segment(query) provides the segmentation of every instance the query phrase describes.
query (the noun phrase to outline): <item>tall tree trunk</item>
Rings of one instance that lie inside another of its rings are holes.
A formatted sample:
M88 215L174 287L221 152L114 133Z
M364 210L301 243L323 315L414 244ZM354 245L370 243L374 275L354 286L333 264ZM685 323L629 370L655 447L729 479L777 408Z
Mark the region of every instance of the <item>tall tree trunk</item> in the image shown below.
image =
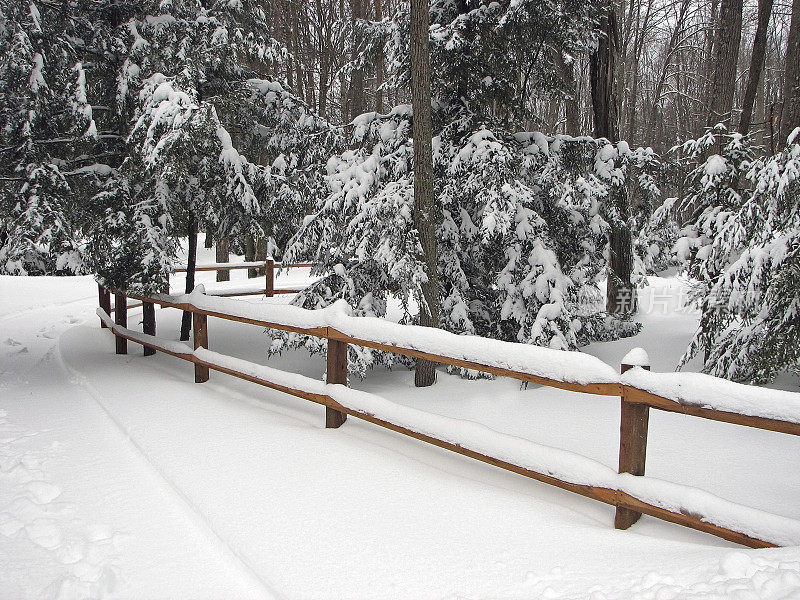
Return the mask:
M767 115L765 97L765 74L763 68L762 70L757 89L755 104L755 117L761 126L758 131L757 143L766 148L767 146L767 123L766 125Z
M659 110L662 95L673 59L677 53L677 49L685 31L685 24L691 0L682 0L677 12L675 22L665 54L657 82L652 94L652 102L646 126L647 133L658 141L655 148L660 149L663 143L663 136L655 136L655 130L664 119L659 119Z
M256 250L256 246L254 236L247 234L245 238L245 262L251 262L255 261ZM248 278L254 278L258 276L258 270L255 268L248 268Z
M213 228L209 225L206 229L204 239L204 247L209 250L213 245Z
M565 133L576 138L580 133L580 123L579 96L575 73L575 59L567 61L559 50L556 50L554 54L555 61L560 70L566 87L570 96L564 99Z
M411 0L410 13L410 37L411 83L413 122L414 184L414 223L418 231L422 250L422 257L428 280L422 284L422 297L420 301L420 324L429 327L439 327L439 289L437 256L435 205L433 181L431 101L429 42L429 0ZM419 387L433 385L436 376L435 363L419 359L416 364L415 385Z
M714 45L714 57L712 65L713 71L708 110L707 126L712 126L718 123L723 123L730 126L731 113L733 108L734 92L737 79L737 67L742 28L742 12L743 0L721 0L719 10L719 24Z
M330 78L331 52L330 41L326 39L320 49L320 58L319 91L318 96L320 116L327 119L328 115L328 95L330 84L329 80ZM322 6L320 0L316 0L317 11L320 18L323 13Z
M616 6L612 3L600 23L602 33L597 50L590 56L590 76L594 122L594 133L596 138L605 138L612 142L619 141L619 122L618 95L616 89L615 64L618 47L618 32ZM611 261L607 284L606 307L607 312L623 316L634 312L636 304L636 292L631 282L633 267L633 255L631 234L628 222L630 215L629 201L623 185L614 189L614 196L611 200L609 243Z
M365 75L363 66L353 70L350 77L350 81L348 97L348 109L349 119L351 120L366 111L366 102ZM350 0L353 22L364 18L364 13L363 0ZM354 59L363 48L363 37L359 34L355 36L354 45Z
M229 241L227 237L219 237L216 243L216 251L215 260L219 263L226 263L230 261L229 246ZM230 270L220 270L216 272L216 281L221 282L230 280Z
M383 48L379 48L376 66L375 104L376 113L383 114L385 110L384 103L384 91L381 89L384 82L385 60ZM382 0L374 0L375 20L380 21L383 19L382 14Z
M779 138L778 143L780 148L784 148L788 137L796 127L800 126L800 0L793 0L785 63L786 64L785 83L782 98L783 105L781 117Z
M742 104L742 111L739 123L739 133L748 134L751 125L754 105L765 62L767 35L767 29L771 16L773 0L758 0L758 17L747 83Z
M266 238L259 237L255 241L255 261L266 261L267 256L268 244ZM257 270L258 276L263 276L265 273L265 268L261 268Z
M616 11L613 4L603 16L600 23L600 30L602 34L598 43L598 49L590 56L590 76L594 123L594 135L598 138L605 138L613 142L619 139L618 97L616 91L615 71L618 37Z
M627 141L632 144L636 142L637 124L640 75L640 65L644 42L649 29L653 3L648 1L644 16L640 20L641 2L636 2L636 23L634 27L634 37L632 53L628 61L632 75L627 97Z
M188 256L186 278L185 293L189 294L193 291L195 284L195 275L197 251L197 222L193 211L188 211L188 223L187 227L188 239ZM180 336L181 341L189 340L189 336L192 324L192 313L188 311L184 311L182 317L182 322Z
M719 0L711 0L709 13L708 26L706 29L702 66L705 67L700 74L704 77L705 82L704 89L704 102L706 106L708 105L711 91L711 83L714 69L713 60L718 29L719 29Z

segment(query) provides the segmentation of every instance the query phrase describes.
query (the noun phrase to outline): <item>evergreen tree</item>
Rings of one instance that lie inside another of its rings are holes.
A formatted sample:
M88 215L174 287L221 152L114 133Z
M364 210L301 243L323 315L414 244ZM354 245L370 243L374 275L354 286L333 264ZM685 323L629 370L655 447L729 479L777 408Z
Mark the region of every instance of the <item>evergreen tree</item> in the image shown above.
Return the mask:
M689 274L699 282L692 297L701 309L700 328L683 358L683 365L700 351L705 354L705 370L712 374L737 380L761 383L769 381L780 371L798 367L800 355L796 341L800 326L800 162L800 128L795 130L784 150L771 157L757 157L747 138L718 126L699 139L687 142L684 146L691 156L704 157L690 175L688 202L692 205L702 202L677 245L678 254L687 261Z
M172 2L143 2L134 16L115 30L124 54L117 73L116 110L121 122L133 123L126 134L126 157L94 202L103 209L103 218L89 231L92 265L103 281L139 291L161 291L176 254L175 238L202 228L214 231L217 237L269 236L285 241L296 226L306 200L308 163L318 159L320 153L311 149L312 137L324 139L330 128L279 82L266 78L286 56L285 50L265 33L269 28L269 16L262 2L176 0ZM190 252L187 291L193 284L194 252ZM190 234L190 250L196 247Z
M598 285L606 270L607 198L634 178L649 208L658 194L655 177L647 173L658 160L650 150L631 151L624 142L614 146L603 140L515 133L520 123L535 118L528 103L518 101L534 94L562 94L566 91L559 62L552 55L553 46L567 52L588 51L593 42L596 8L593 4L561 2L441 2L431 6L432 27L434 162L441 311L440 324L445 329L572 350L590 340L634 333L639 325L622 323L606 315ZM343 297L354 307L355 314L385 316L390 297L399 298L405 322L417 319L416 299L425 276L419 257L419 239L413 223L413 165L410 109L401 105L385 115L366 113L351 122L348 149L329 160L325 177L327 190L288 248L287 259L313 258L325 276L297 297L296 304L317 309ZM400 13L389 28L382 22L377 35L387 43L388 64L396 81L408 81L407 14ZM351 368L360 374L377 359L391 365L397 358L359 349L350 349ZM317 351L314 341L290 333L274 341L273 351L301 343Z
M80 38L81 24L59 6L32 1L28 2L0 2L0 157L0 271L15 274L73 273L82 271L81 252L78 233L82 214L73 203L75 166L71 158L86 151L99 136L86 95L86 76L78 50L70 37Z

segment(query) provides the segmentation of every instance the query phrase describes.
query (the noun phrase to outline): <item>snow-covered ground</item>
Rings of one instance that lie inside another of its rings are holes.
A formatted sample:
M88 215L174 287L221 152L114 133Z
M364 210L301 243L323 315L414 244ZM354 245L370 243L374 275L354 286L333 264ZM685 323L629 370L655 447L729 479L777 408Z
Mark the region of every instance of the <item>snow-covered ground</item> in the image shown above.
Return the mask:
M0 278L0 598L562 598L567 599L800 598L800 548L750 551L709 536L647 517L626 532L614 531L612 508L351 419L339 430L325 430L323 407L214 372L208 384L194 385L192 365L167 356L142 357L140 347L130 343L129 356L115 356L112 335L98 328L96 286L91 278ZM618 448L618 400L520 384L512 380L467 381L442 374L433 389L415 389L410 371L379 369L352 386L428 412L480 422L495 430L580 453L615 468ZM647 468L649 475L705 489L724 498L800 520L800 438L652 410ZM677 277L653 278L642 300L644 331L634 339L594 345L586 350L614 366L633 345L646 348L656 371L672 371L694 328L695 316L681 307L685 287ZM324 370L324 357L292 353L266 359L270 333L256 327L210 319L210 346L215 351L319 378ZM167 309L157 311L158 335L176 340L180 313ZM277 278L277 288L303 283L307 270ZM245 271L233 271L231 286L247 284ZM201 273L198 279L214 289L214 273ZM787 376L777 386L797 390L797 381ZM131 310L130 327L138 327L139 310Z

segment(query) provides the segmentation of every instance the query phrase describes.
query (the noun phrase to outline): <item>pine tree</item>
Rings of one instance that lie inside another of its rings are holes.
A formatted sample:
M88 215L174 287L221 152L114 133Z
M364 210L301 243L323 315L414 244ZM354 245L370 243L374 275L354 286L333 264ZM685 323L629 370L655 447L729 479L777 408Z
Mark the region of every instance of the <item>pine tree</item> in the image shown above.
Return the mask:
M220 237L272 235L287 240L287 229L297 225L297 218L268 219L266 214L282 206L291 206L290 215L299 212L305 199L298 191L302 186L303 175L286 176L288 166L304 167L299 161L309 147L301 142L306 134L317 132L326 125L277 82L265 78L285 57L285 49L263 33L269 29L269 16L261 2L238 1L205 3L194 0L178 0L168 3L151 1L143 4L135 15L115 32L125 53L117 74L117 112L123 122L128 114L133 124L127 134L126 159L95 200L104 206L104 220L91 230L93 266L104 280L144 291L160 291L174 261L176 245L169 240L200 228L211 229ZM140 266L108 261L106 251L110 242L126 253L145 257ZM111 231L117 237L111 242L106 237ZM186 279L191 286L192 273Z
M607 199L618 190L634 187L650 211L659 192L650 171L659 161L652 152L592 139L517 133L516 124L535 117L520 96L566 93L561 65L547 52L523 39L535 39L571 52L588 51L594 40L596 5L529 2L432 3L431 51L433 63L434 189L437 204L441 325L445 329L572 350L589 341L636 333L638 324L620 322L606 314L598 284L606 270ZM347 148L329 160L318 204L287 248L287 259L313 258L324 277L297 297L296 304L316 309L345 298L357 315L386 316L390 299L399 299L403 322L418 320L417 298L425 273L419 258L420 243L413 221L412 119L409 107L397 107L384 116L368 112L352 121ZM397 15L389 32L383 22L377 35L387 42L386 53L394 81L408 83L407 13ZM376 360L391 365L397 358L372 351L350 349L351 371L362 374ZM287 333L274 341L274 352L295 344L321 351L313 340Z
M700 282L694 296L701 309L700 328L683 358L683 364L699 352L705 352L705 370L712 374L737 380L760 383L769 382L779 372L800 366L800 352L796 343L800 327L800 142L797 128L784 150L771 157L756 158L745 137L716 130L686 145L696 153L708 148L712 139L722 138L721 153L710 155L692 174L693 196L704 194L712 200L687 229L687 236L679 241L678 250L690 253L689 272Z
M86 78L79 52L69 38L70 33L77 38L82 32L79 24L57 5L31 2L3 2L0 6L2 25L0 31L0 148L2 163L0 178L0 271L15 274L74 273L83 271L78 232L82 215L77 206L78 191L70 180L79 175L71 158L91 147L98 134L86 96Z

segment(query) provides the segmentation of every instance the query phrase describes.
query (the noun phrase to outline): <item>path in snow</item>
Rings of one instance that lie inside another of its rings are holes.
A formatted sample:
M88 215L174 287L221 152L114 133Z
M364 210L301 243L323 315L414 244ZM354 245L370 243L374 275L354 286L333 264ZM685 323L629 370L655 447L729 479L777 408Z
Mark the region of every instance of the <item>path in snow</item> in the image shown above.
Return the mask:
M0 598L209 597L265 598L263 585L247 574L235 558L213 539L170 488L143 457L62 362L57 343L62 332L89 317L94 309L94 297L85 293L94 287L90 278L81 278L72 300L61 297L53 305L38 304L9 315L3 305L0 315L3 341L0 346L0 532ZM59 286L47 285L45 279L2 278L3 290L20 280L37 298L52 298Z
M761 551L742 550L708 536L649 519L625 533L612 530L613 509L350 419L340 430L325 430L322 407L218 374L202 386L193 383L192 365L163 355L145 358L133 343L128 356L115 356L112 336L98 327L92 281L84 279L40 280L40 297L60 302L89 297L74 304L37 308L0 323L0 409L5 410L0 436L0 510L25 525L14 531L0 523L0 598L60 597L225 598L564 598L797 598L800 593L800 551L796 548ZM604 439L615 418L589 397L579 404L507 381L469 383L445 377L426 397L414 396L409 372L379 373L354 385L396 395L397 400L488 422L494 427L574 446L607 463L616 441ZM263 362L267 341L258 328L210 320L211 349ZM325 360L294 354L270 359L271 365L319 377ZM658 437L665 448L682 448L683 422L663 422ZM779 446L778 473L753 474L769 483L784 477L798 446ZM158 310L159 335L175 337L179 312ZM571 407L577 428L564 430L564 407ZM796 487L772 492L773 496L797 499ZM30 512L14 510L20 497L34 505ZM673 476L668 459L655 465ZM689 435L689 445L703 435L700 430ZM47 528L31 525L43 517Z

